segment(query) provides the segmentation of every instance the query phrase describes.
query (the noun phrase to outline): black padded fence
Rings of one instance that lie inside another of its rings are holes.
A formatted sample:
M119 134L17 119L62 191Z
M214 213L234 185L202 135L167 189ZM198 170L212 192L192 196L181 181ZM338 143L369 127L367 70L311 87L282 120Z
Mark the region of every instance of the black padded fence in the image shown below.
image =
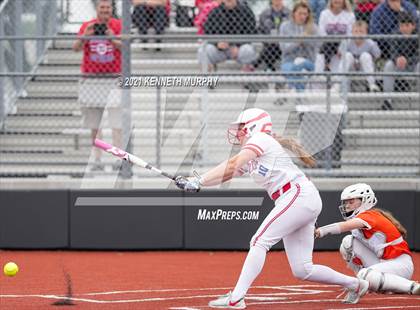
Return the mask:
M263 191L217 190L204 191L197 194L187 194L172 190L114 190L110 191L100 190L1 190L0 195L0 249L81 249L104 250L149 250L154 249L175 250L246 250L253 235L273 206L273 202ZM420 250L420 192L413 190L402 191L376 191L379 202L378 207L391 211L409 231L407 239L411 249ZM318 219L318 225L324 225L341 219L338 209L340 191L321 191L323 210ZM315 242L315 250L337 250L343 236L329 236ZM283 249L282 241L274 249Z

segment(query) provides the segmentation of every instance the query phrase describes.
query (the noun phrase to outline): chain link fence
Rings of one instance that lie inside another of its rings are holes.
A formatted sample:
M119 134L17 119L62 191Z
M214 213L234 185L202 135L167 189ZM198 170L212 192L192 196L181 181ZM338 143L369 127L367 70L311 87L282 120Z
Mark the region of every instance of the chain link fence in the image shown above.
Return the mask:
M22 77L15 76L15 77L8 76L7 73L24 72L33 72L39 64L48 47L50 46L51 41L41 40L3 40L0 46L0 54L1 72L6 75L0 79L0 100L3 102L0 105L0 125L7 114L16 110L15 102L18 97L26 95L25 87L27 80ZM39 1L38 3L31 1L15 0L17 1L2 1L0 4L0 37L7 36L39 36L56 34L60 27L60 23L58 19L59 1Z
M165 1L103 1L65 0L3 1L0 5L0 61L2 70L0 76L1 176L38 177L69 175L75 177L144 177L152 175L139 167L130 167L92 147L92 138L96 136L134 153L154 165L171 172L188 174L195 168L202 171L234 154L238 150L227 143L226 134L228 126L244 108L259 107L271 113L276 134L296 138L318 161L317 167L303 169L311 176L378 177L419 176L420 169L420 95L418 3L413 1L356 1L350 4L343 0L301 2L281 0Z

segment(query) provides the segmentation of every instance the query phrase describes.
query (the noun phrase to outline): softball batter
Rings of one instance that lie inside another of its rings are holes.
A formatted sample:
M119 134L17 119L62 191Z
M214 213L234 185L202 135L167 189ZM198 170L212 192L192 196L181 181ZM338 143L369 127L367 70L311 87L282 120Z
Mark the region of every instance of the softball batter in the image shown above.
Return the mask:
M374 192L368 184L360 183L346 187L341 194L341 204L339 208L345 221L324 226L316 229L315 234L318 239L329 234L337 234L351 231L350 235L345 236L340 247L340 251L349 268L351 268L359 278L368 280L370 290L377 292L390 292L420 295L420 284L411 280L414 270L411 254L407 243L404 239L407 233L406 229L388 212L374 207L377 202Z
M264 220L250 242L250 249L237 283L233 291L209 302L209 307L218 308L245 309L246 305L244 298L250 286L262 270L268 250L282 239L291 269L295 277L304 280L340 285L347 289L348 293L343 302L356 304L362 296L367 292L369 284L366 280L344 275L328 267L312 264L315 222L322 209L322 202L316 187L292 161L286 152L285 148L297 155L306 165L313 166L316 162L302 147L293 140L273 136L271 116L263 110L254 108L243 111L228 130L229 142L241 145L241 152L202 175L188 178L180 176L176 178L176 183L179 188L192 192L197 191L204 186L213 186L227 181L237 176L247 173L251 175L256 183L265 188L276 205Z

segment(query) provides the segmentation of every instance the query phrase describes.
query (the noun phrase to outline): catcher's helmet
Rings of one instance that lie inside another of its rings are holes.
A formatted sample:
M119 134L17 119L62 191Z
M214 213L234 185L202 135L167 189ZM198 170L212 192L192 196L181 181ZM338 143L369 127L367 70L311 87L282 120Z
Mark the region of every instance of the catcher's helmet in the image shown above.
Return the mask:
M344 219L347 220L353 218L360 213L370 209L377 204L377 200L374 193L372 189L368 184L362 183L357 183L359 184L354 184L347 187L342 191L341 196L341 203L339 207L341 213ZM356 209L351 211L347 211L345 201L353 198L360 198L362 202L360 206Z

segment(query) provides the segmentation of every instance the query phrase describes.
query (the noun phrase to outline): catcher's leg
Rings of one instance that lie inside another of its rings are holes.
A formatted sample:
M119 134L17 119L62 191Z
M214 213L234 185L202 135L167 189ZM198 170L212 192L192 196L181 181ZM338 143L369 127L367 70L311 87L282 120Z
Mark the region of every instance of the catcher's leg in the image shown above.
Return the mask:
M351 235L348 235L344 237L340 246L340 252L343 258L347 263L347 265L356 275L362 268L371 266L380 262L380 260L375 254L375 253L364 245L358 240Z
M420 286L417 282L410 280L413 272L413 265L411 257L406 254L404 254L394 259L385 260L380 263L373 265L368 268L361 269L357 276L362 279L368 280L370 285L369 286L370 290L377 292L392 292L397 293L420 294Z

